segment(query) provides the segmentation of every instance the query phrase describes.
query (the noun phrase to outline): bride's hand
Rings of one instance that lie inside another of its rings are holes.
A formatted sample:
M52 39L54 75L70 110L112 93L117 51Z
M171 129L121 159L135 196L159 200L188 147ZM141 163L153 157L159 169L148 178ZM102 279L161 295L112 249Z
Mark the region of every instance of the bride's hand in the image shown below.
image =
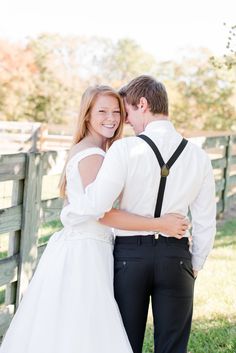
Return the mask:
M161 225L158 230L166 235L180 239L181 239L189 228L190 227L190 223L187 217L174 213L170 213L164 215L160 217L159 222L160 220L159 224Z

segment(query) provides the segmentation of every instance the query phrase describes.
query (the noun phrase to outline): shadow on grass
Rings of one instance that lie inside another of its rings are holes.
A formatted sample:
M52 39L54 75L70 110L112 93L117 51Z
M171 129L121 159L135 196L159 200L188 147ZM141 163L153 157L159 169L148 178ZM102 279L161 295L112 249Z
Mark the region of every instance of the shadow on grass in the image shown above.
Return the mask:
M218 317L217 319L213 320L197 321L193 322L189 344L188 348L188 352L195 353L236 353L236 316L233 320L229 320L225 317ZM154 353L153 334L153 327L149 324L147 328L145 336L145 340L143 349L143 353Z

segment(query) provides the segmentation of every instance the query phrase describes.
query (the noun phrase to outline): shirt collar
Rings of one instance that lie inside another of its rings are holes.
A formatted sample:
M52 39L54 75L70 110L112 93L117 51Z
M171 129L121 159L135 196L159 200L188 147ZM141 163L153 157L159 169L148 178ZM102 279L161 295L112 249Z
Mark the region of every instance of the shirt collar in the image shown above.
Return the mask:
M149 123L148 124L145 129L144 132L159 131L159 132L161 131L165 132L169 131L175 131L175 129L172 123L168 120L156 120Z

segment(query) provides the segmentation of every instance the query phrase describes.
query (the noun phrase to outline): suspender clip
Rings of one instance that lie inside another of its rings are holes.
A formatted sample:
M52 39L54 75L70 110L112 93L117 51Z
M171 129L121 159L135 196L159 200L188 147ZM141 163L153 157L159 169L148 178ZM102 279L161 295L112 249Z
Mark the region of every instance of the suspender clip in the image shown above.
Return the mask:
M161 177L167 177L169 174L169 170L170 170L167 164L164 164L161 169Z

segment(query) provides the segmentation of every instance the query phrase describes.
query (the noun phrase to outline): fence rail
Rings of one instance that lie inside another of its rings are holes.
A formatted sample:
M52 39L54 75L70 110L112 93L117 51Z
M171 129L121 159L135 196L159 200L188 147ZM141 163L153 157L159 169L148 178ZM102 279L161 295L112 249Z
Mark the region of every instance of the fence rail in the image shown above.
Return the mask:
M4 334L20 301L21 297L31 278L38 261L46 245L39 242L39 228L44 224L58 219L62 203L57 194L57 190L53 193L53 188L55 184L55 178L60 174L66 155L65 151L49 151L45 152L20 153L4 155L0 155L0 245L5 244L0 251L0 293L0 337ZM211 158L216 180L216 188L217 210L218 215L226 211L236 200L236 135L228 135L224 136L191 138L195 143L205 148Z
M0 121L0 150L4 149L5 153L26 152L34 152L54 150L61 150L66 149L70 147L73 138L69 135L63 135L49 134L48 128L46 124L31 122Z
M24 122L4 121L0 121L0 149L4 148L5 151L11 153L15 151L36 151L40 149L41 141L43 134L43 130L44 126L40 123L32 122Z

